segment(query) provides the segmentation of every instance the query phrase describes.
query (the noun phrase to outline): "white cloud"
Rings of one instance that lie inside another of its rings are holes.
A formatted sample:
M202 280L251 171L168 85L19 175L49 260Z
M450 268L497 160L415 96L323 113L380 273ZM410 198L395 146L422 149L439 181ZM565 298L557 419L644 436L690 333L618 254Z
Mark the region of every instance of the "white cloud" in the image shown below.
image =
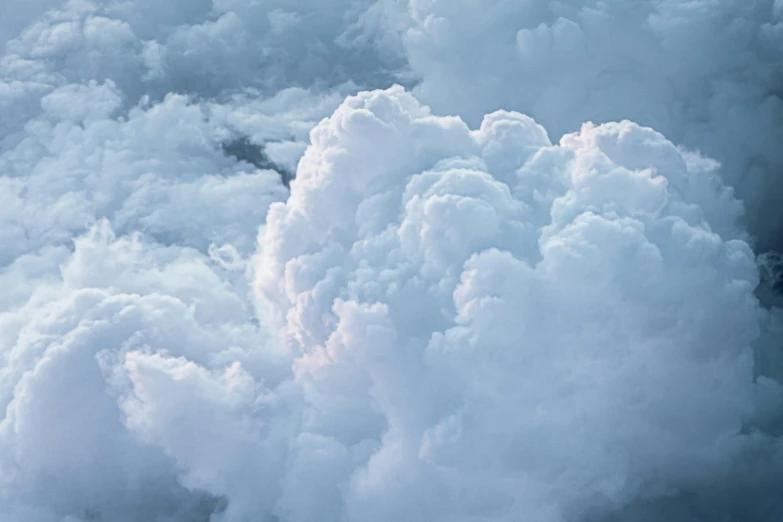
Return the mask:
M443 520L633 521L726 519L772 521L781 513L782 312L774 307L775 257L753 254L776 245L780 120L776 70L780 52L777 2L552 2L374 1L298 2L240 0L11 2L0 11L0 411L0 519L15 522L157 521L164 522ZM399 87L344 97L367 87L388 86L393 78L416 85L411 94ZM770 268L760 289L758 263Z
M513 109L532 115L556 136L577 130L584 121L603 122L628 119L657 129L676 143L700 150L724 163L723 176L748 203L748 224L764 248L778 248L783 218L777 205L783 186L779 180L783 165L780 146L783 116L778 69L782 53L780 11L774 1L748 2L740 0L635 2L597 2L581 0L514 2L410 1L412 25L403 38L413 71L423 80L416 92L439 113L459 114L476 124L485 113L500 109Z
M287 373L279 355L264 349L264 334L253 324L244 296L227 282L222 269L193 249L156 246L134 237L116 238L105 220L76 242L74 252L64 260L59 280L39 278L23 304L0 313L0 348L6 361L0 373L0 400L5 414L0 426L0 485L0 514L4 520L60 520L67 515L81 521L89 513L114 520L207 520L205 513L223 504L215 495L185 489L177 480L178 466L167 455L132 436L123 422L118 402L128 378L117 369L135 357L187 357L191 365L246 365L274 384Z
M257 262L259 292L272 302L291 347L303 354L294 367L313 410L304 426L361 453L368 438L380 446L364 465L343 476L346 519L467 520L514 520L527 515L539 520L580 520L683 495L696 495L703 503L673 505L679 519L695 519L699 511L749 517L762 499L764 520L780 509L761 487L759 497L710 504L714 479L748 489L755 480L768 485L779 479L779 442L747 430L761 406L753 373L753 352L765 315L753 294L758 278L753 254L734 225L742 210L716 178L715 165L682 153L659 134L629 122L585 127L551 147L543 130L521 115L500 112L486 117L480 130L470 131L460 120L436 118L400 89L352 97L314 131L287 202L272 205ZM764 451L770 460L745 476L743 458ZM367 154L367 140L373 140L373 162Z

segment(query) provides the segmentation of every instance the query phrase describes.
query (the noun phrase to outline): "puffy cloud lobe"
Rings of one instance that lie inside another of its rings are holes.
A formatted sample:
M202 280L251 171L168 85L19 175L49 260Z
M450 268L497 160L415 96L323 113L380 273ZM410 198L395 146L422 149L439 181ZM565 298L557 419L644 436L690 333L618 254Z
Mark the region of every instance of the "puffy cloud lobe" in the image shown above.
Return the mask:
M26 135L17 143L0 153L2 200L0 239L4 245L0 261L7 264L18 256L52 244L65 244L99 218L109 218L119 232L143 231L162 242L184 244L206 250L210 243L230 243L248 253L253 247L257 226L264 218L269 202L284 199L286 193L280 173L227 156L220 146L235 135L251 136L254 143L286 139L276 148L270 147L269 154L288 166L301 154L301 141L309 128L307 119L317 119L337 98L316 99L314 108L301 108L313 96L305 91L291 92L263 102L248 101L249 106L216 106L194 103L184 96L170 95L161 104L136 106L126 117L117 117L121 96L113 83L93 84L71 85L57 89L42 99L43 115L28 122ZM256 114L252 119L246 114L255 108Z
M74 252L66 256L59 280L39 280L22 305L0 313L0 347L5 363L0 374L0 399L5 414L0 426L3 451L0 455L0 515L5 520L91 520L95 517L114 520L205 521L226 504L216 493L207 493L180 483L176 460L130 433L119 408L125 404L123 391L139 379L145 359L186 357L191 366L221 367L240 364L264 376L271 387L286 376L285 358L263 349L266 339L253 322L240 288L228 284L226 270L197 251L176 246L166 247L149 244L137 237L116 238L105 220L76 242ZM181 429L188 429L184 413L174 417ZM173 403L186 397L175 393L169 398Z

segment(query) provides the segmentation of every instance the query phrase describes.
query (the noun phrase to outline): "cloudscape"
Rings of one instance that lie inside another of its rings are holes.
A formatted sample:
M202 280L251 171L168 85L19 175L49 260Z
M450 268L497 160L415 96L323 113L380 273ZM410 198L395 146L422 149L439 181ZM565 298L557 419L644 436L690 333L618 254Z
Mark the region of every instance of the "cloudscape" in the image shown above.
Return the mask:
M780 522L783 517L783 3L776 0L4 0L0 13L0 522Z

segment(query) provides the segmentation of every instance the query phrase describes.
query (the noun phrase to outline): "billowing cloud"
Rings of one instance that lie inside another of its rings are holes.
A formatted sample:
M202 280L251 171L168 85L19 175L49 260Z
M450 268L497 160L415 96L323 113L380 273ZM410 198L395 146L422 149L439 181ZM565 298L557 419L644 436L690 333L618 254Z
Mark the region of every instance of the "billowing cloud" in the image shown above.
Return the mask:
M748 224L762 247L780 249L783 215L777 202L783 194L783 158L779 144L783 138L783 106L779 65L783 56L780 3L772 0L749 2L739 0L624 2L619 0L603 2L578 0L513 2L444 0L429 2L410 2L412 24L404 39L411 66L422 80L417 93L438 112L463 115L469 122L478 123L485 113L499 109L513 109L532 115L556 136L577 130L584 121L604 122L627 119L655 128L677 144L702 151L724 163L723 176L748 203Z
M777 521L783 511L783 409L779 254L762 252L777 248L781 118L777 86L780 46L777 2L554 2L372 1L298 2L238 0L13 2L0 8L0 407L0 519L12 522L235 522L536 520L552 522L698 520Z
M244 300L227 282L225 273L242 267L226 267L217 255L213 261L190 248L156 246L136 237L116 238L107 221L102 221L75 243L74 252L60 252L61 274L57 280L24 272L35 262L23 258L4 275L4 286L26 279L35 283L21 306L10 306L0 316L0 343L5 363L0 374L0 400L5 414L0 425L0 517L10 521L113 520L208 520L209 513L220 509L225 501L215 495L185 488L177 479L178 468L171 458L131 435L122 420L117 391L128 378L115 369L131 352L186 357L194 364L244 364L274 381L286 374L272 353L261 359L256 355L265 338L253 322Z
M347 519L466 520L581 520L647 501L695 496L697 500L674 507L678 519L697 519L701 512L767 519L781 508L773 503L754 513L754 500L733 498L717 509L698 500L715 480L763 481L762 500L779 477L779 443L754 427L757 410L775 386L767 379L754 380L752 347L766 318L753 294L758 279L753 254L735 226L742 209L719 181L715 163L680 151L656 132L629 122L585 127L551 146L544 129L523 115L501 112L488 115L473 132L460 119L436 117L399 89L353 97L312 132L312 145L302 159L289 201L271 206L258 264L258 290L273 302L291 347L302 354L294 366L315 407L311 423L350 447L360 437L378 440L379 449L347 480ZM335 432L340 417L368 419L361 426L376 426L371 433ZM752 471L742 470L745 456L763 451L771 460Z
M117 114L122 97L112 82L104 84L70 85L56 89L42 99L43 114L29 121L25 135L17 144L0 153L0 164L3 168L0 217L3 224L0 234L6 247L0 255L2 264L46 245L67 243L97 219L109 218L119 232L143 231L164 243L186 244L206 250L210 243L230 243L245 250L252 249L258 224L262 222L269 202L284 199L286 192L275 163L258 167L247 158L228 155L225 147L242 136L251 148L268 140L267 153L289 169L303 149L302 139L308 127L306 117L316 119L338 99L315 99L306 91L293 91L269 100L229 106L192 103L185 95L170 95L159 104L134 106L124 117ZM303 102L310 106L305 111L298 106Z

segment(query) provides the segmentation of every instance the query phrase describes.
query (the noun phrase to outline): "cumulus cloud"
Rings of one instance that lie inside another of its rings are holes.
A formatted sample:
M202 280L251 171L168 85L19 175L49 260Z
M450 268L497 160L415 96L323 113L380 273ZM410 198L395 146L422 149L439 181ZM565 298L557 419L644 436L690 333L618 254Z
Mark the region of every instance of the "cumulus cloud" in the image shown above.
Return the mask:
M69 0L65 2L37 2L50 9L37 17L20 14L8 23L15 29L3 33L6 52L3 62L5 76L31 90L44 84L112 79L134 102L144 94L159 98L170 92L187 92L209 97L255 88L270 94L291 86L308 87L314 84L333 86L346 82L388 81L392 71L400 66L402 52L397 39L371 38L372 34L380 32L378 12L384 7L371 1L306 2L295 5L281 1L259 3L249 0L171 2L164 7L145 0L109 1ZM18 11L39 14L38 4L34 3ZM15 25L28 20L30 25Z
M5 363L0 374L2 406L5 414L0 426L3 450L0 454L0 515L5 520L209 520L209 513L222 509L223 501L213 494L187 488L177 480L178 467L169 456L131 436L120 415L118 391L128 377L114 369L132 353L187 357L191 364L244 364L274 381L286 373L273 353L258 357L264 336L252 322L243 297L227 283L222 266L190 248L156 246L136 237L116 238L107 221L102 221L76 242L74 250L63 255L59 279L38 278L19 306L9 306L0 316L3 334L0 338ZM4 274L5 285L36 276L25 272L31 263L23 258L13 272Z
M298 90L267 100L228 105L197 103L182 95L170 95L156 105L142 104L131 109L126 116L117 115L122 95L111 81L101 85L93 82L85 85L68 85L55 90L41 99L43 114L26 122L26 131L19 141L0 153L0 167L3 171L0 218L4 246L0 259L5 264L21 254L32 252L46 245L65 244L100 218L110 219L119 232L143 231L165 243L185 244L206 250L210 243L230 243L245 250L252 249L257 225L262 222L269 202L285 198L283 179L302 150L309 119L316 119L338 101L337 97L323 98ZM264 165L227 153L226 145L240 138L252 149L271 141L266 153L277 160Z
M0 519L12 522L234 522L539 520L552 522L698 520L775 521L781 516L783 409L779 256L776 249L780 122L776 69L780 53L777 3L770 2L516 2L341 0L329 3L238 0L13 2L0 7L0 422ZM416 86L359 92L397 81Z
M582 0L511 2L440 1L410 3L411 26L403 36L412 69L422 80L416 92L439 113L459 114L476 124L485 113L500 109L515 109L534 117L556 136L577 130L584 121L604 122L629 119L662 132L675 143L702 151L724 163L723 176L749 204L747 222L762 249L781 249L782 214L777 203L783 193L783 158L779 144L783 138L783 104L780 97L782 81L778 65L783 51L780 2L731 0L685 2L678 0L632 3L620 1L599 2Z
M345 519L468 520L582 520L665 499L680 520L732 515L741 519L772 519L781 507L768 496L779 477L780 443L754 426L759 404L780 391L769 379L754 380L752 349L766 316L752 293L758 282L753 253L735 226L742 209L719 181L715 164L682 152L656 132L629 122L585 127L552 146L544 129L521 114L500 112L486 116L477 131L455 118L438 118L399 89L352 97L312 134L312 144L301 161L289 201L271 206L258 264L257 290L273 303L290 346L301 355L293 367L315 409L309 422L350 448L358 438L375 440L379 447L363 466L346 478ZM763 483L759 511L751 500L736 498L711 506L706 493L715 481ZM340 416L365 418L363 434L333 432ZM762 452L771 460L749 472L742 469L747 456ZM677 505L677 496L697 498Z
M375 74L378 68L362 66L360 55L375 52L392 59L395 53L356 39L365 34L363 21L378 9L368 2L325 7L319 3L286 12L275 2L257 10L252 2L179 2L162 7L146 1L113 2L70 1L33 3L15 11L2 35L5 52L0 63L0 157L2 213L0 264L48 245L66 244L100 218L108 218L118 233L144 231L163 243L187 244L205 251L211 243L229 243L248 253L269 202L285 198L287 183L306 144L309 130L363 80L360 74L339 73L338 61L345 60L344 69ZM243 143L242 155L233 149Z

